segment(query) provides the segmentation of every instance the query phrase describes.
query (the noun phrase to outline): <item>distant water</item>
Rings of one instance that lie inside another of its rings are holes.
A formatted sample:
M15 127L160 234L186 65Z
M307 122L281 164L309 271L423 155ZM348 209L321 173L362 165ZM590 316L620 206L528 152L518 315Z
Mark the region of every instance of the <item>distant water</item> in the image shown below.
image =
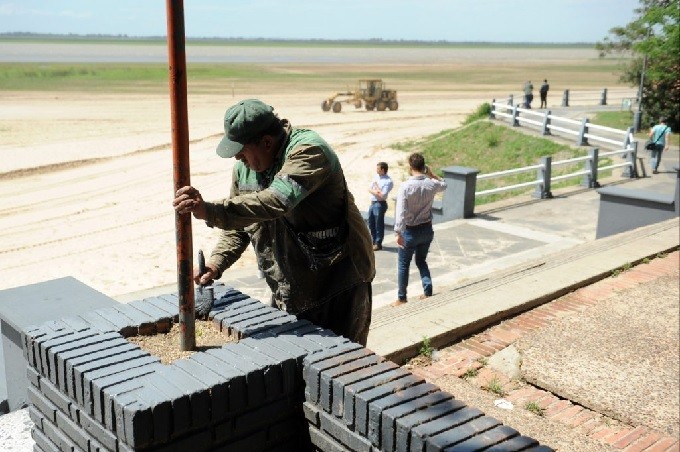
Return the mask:
M187 61L197 63L240 63L273 64L277 63L342 64L429 64L462 62L495 63L502 61L529 61L557 59L562 60L581 60L597 57L596 50L586 48L535 48L527 47L509 48L503 47L493 48L489 47L411 48L378 47L372 48L326 47L284 47L216 45L187 45L186 50ZM140 44L18 42L2 41L0 45L0 62L33 63L40 62L55 63L167 63L167 46L160 44L152 45Z

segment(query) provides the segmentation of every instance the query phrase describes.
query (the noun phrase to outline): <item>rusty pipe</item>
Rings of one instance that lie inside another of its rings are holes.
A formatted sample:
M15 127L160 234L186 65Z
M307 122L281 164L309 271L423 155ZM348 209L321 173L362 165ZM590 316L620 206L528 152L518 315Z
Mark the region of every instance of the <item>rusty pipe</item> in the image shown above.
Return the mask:
M190 185L188 117L185 43L184 14L183 0L166 0L169 67L169 85L171 105L171 124L172 136L174 193L181 187ZM175 214L179 306L180 350L185 351L195 349L195 331L193 271L193 262L191 214Z

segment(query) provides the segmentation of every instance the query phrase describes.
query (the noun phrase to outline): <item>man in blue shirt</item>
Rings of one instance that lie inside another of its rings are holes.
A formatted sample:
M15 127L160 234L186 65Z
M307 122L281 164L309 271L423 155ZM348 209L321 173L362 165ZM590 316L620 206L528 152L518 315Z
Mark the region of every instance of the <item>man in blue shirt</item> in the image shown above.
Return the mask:
M377 251L382 249L382 243L384 235L384 219L387 208L387 198L389 193L393 187L393 181L387 174L389 165L385 162L378 162L376 170L376 176L369 189L371 196L371 203L368 213L368 224L373 242L373 250Z
M649 132L649 137L655 144L654 149L651 150L651 154L650 163L653 170L653 174L658 174L658 169L663 151L668 150L670 143L671 128L666 123L666 119L662 116L659 120L660 124L655 125Z
M426 260L434 234L432 223L432 206L435 195L446 189L447 183L433 173L425 164L424 157L417 152L409 156L409 162L411 177L401 184L396 203L395 226L396 242L399 247L398 254L398 299L392 306L398 306L407 302L407 291L410 263L414 253L416 265L419 271L424 293L421 298L430 297L433 293L433 288L430 272Z

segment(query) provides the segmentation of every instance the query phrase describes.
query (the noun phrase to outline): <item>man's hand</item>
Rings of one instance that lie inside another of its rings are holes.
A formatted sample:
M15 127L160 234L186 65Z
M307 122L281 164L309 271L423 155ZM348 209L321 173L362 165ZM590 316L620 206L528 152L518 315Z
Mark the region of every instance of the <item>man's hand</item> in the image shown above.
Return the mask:
M199 268L194 269L194 282L199 285L204 286L210 285L218 274L218 271L211 264L207 263L205 267L205 272L201 275Z
M186 186L179 189L176 193L173 202L173 206L176 212L180 214L193 213L194 217L198 219L205 220L207 215L205 203L199 191L195 188L191 186Z

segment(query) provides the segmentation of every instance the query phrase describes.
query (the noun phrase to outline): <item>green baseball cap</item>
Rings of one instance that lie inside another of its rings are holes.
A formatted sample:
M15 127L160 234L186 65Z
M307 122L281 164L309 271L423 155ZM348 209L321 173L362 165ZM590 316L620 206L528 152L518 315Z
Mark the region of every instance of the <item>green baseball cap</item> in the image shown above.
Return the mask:
M229 158L233 157L241 151L244 144L259 136L271 126L277 119L272 107L257 99L247 99L241 101L226 110L224 117L224 127L225 135L218 145L216 151L219 156L225 158Z

